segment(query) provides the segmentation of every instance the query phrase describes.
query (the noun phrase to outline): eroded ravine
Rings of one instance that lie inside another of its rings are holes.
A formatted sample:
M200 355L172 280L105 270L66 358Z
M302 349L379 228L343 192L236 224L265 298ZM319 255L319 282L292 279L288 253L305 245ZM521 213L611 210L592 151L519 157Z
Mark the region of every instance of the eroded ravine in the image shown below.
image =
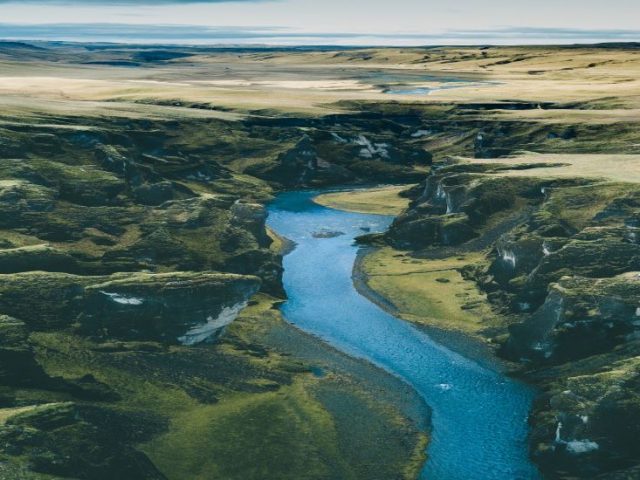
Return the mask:
M296 248L284 258L284 283L289 299L283 306L283 312L289 321L351 355L368 360L404 380L416 389L433 410L432 439L428 448L428 457L421 478L441 480L536 479L538 474L528 457L527 438L527 417L533 397L531 389L442 346L414 327L388 314L360 295L353 286L352 269L358 251L352 240L366 231L382 231L391 223L392 217L344 212L319 206L311 201L316 192L289 192L281 195L271 204L269 224L272 229L296 243Z

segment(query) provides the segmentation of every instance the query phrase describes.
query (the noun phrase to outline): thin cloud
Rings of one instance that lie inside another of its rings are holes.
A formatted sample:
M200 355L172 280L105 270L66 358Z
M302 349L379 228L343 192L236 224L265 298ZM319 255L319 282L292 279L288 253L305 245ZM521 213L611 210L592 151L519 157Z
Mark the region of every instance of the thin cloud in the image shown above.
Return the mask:
M0 24L0 38L15 40L103 41L125 43L139 42L150 43L174 43L215 44L234 43L301 44L365 44L374 45L413 44L418 45L451 43L545 43L632 42L640 41L640 30L515 27L506 27L494 29L464 30L453 30L437 33L425 33L327 32L300 32L277 26L265 27L249 27L245 26L217 27L182 25L91 24L44 24L32 25Z
M227 3L253 3L275 1L279 0L0 0L0 4L28 4L74 6L84 5L89 6L127 6L150 5L164 5L187 4Z

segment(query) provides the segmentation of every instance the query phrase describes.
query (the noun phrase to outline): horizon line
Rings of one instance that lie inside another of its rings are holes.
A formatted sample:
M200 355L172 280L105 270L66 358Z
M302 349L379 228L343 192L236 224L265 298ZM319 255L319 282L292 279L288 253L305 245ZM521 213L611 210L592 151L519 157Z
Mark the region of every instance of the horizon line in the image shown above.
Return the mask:
M505 26L488 29L466 30L447 30L440 32L333 32L301 31L279 26L203 26L183 24L160 25L127 23L56 23L30 24L0 23L0 38L10 41L41 41L79 43L150 44L165 44L202 46L221 45L322 46L395 46L399 47L444 45L556 45L622 43L640 43L640 30L620 29L588 29L570 28Z

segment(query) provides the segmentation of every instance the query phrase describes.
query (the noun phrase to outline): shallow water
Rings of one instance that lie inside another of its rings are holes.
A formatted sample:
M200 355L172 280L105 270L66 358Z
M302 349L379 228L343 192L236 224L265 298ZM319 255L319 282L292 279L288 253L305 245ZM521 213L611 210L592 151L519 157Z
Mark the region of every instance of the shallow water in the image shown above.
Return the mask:
M504 377L501 373L486 368L444 347L416 328L386 313L357 292L352 281L352 269L357 253L352 239L370 228L372 232L385 230L391 221L391 217L343 212L315 205L310 199L319 192L291 192L280 195L270 206L269 226L280 234L295 242L298 246L284 258L285 269L284 282L289 298L282 309L287 320L306 331L317 335L335 347L351 355L368 360L409 383L433 410L433 430L422 478L432 480L522 480L540 478L528 458L526 437L528 430L526 421L534 393L525 385ZM317 238L312 234L319 231L344 232L341 236L330 238Z
M383 93L393 95L429 95L434 92L439 91L451 89L460 88L471 85L473 84L469 83L467 84L459 84L446 86L430 87L395 87L386 89Z
M383 93L393 95L426 96L439 91L469 87L484 87L496 85L497 82L475 79L471 79L433 75L401 75L378 75L375 79L382 89ZM424 86L425 83L437 84L432 86ZM380 82L387 81L386 85Z

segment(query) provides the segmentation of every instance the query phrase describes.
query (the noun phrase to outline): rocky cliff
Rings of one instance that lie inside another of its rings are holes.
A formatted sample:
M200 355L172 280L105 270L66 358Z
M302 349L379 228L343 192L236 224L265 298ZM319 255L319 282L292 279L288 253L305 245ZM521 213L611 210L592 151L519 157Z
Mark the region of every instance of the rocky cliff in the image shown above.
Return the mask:
M397 218L381 240L418 258L449 258L471 253L482 254L485 260L462 267L462 274L486 292L495 316L503 319L502 331L486 328L486 333L504 357L516 363L522 376L542 388L531 417L532 430L531 443L532 454L548 478L635 478L640 455L632 440L637 434L639 400L637 357L639 352L640 304L638 273L640 254L636 219L640 210L638 186L590 179L536 176L537 165L510 167L488 160L484 163L455 162L438 166L421 185L405 192L413 199L409 209ZM506 176L508 168L531 168L531 175Z

